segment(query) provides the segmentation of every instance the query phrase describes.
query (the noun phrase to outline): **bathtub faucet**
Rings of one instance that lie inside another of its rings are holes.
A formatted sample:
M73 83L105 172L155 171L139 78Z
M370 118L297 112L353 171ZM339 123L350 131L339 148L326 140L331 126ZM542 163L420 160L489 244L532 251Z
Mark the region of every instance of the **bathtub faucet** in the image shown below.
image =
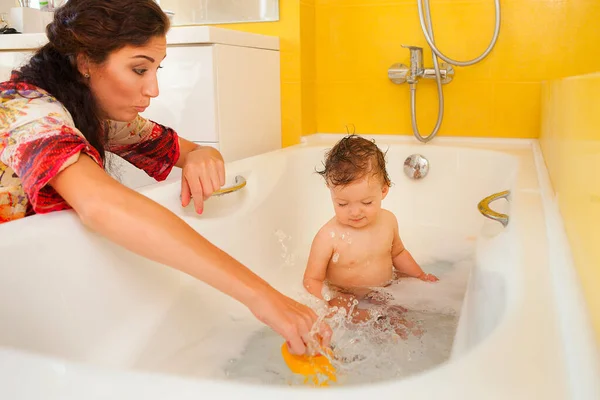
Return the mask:
M400 63L393 64L388 70L388 76L391 81L396 84L401 84L406 82L412 85L416 84L420 78L435 79L436 76L434 68L423 68L423 48L417 46L403 45L401 46L410 50L410 67ZM452 80L454 74L454 70L452 66L445 63L441 63L440 67L441 83L446 84Z

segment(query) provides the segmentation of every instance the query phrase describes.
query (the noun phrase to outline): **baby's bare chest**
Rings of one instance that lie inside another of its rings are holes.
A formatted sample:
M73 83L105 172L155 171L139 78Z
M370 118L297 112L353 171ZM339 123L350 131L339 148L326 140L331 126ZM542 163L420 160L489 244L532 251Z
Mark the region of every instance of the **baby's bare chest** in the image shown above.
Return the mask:
M368 265L373 266L382 264L388 268L391 264L391 254L393 239L393 232L343 232L334 242L333 254L329 266L335 268L359 268Z

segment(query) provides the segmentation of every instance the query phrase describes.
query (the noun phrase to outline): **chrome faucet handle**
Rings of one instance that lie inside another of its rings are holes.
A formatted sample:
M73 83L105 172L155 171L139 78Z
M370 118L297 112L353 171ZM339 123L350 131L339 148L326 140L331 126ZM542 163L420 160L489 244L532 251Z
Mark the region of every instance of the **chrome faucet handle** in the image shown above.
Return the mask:
M454 74L454 70L451 64L441 63L439 67L440 74L441 78L441 84L447 84L451 82L453 78ZM422 77L428 79L436 79L435 68L425 68L423 71Z
M398 63L394 63L388 70L388 77L393 83L398 84L406 83L408 79L412 79L409 76L409 67L404 64Z
M423 68L423 49L422 47L407 45L402 45L403 48L409 49L410 53L410 74L413 79L422 74Z

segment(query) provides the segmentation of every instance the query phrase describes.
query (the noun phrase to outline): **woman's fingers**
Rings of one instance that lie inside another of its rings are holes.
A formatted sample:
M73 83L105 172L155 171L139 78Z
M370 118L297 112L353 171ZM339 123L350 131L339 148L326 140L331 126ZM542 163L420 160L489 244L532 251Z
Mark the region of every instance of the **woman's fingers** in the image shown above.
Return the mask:
M210 147L201 147L189 153L185 164L183 168L182 189L181 194L182 206L187 206L193 198L195 207L197 213L202 213L204 201L225 184L225 169L223 160L221 155L217 150Z
M224 162L221 160L217 162L217 171L219 182L219 187L222 187L224 184L225 186L225 171Z
M205 200L212 195L216 191L221 187L219 173L217 169L217 165L213 162L208 165L203 166L203 171L200 175L200 178L204 191Z
M302 355L306 353L307 348L303 340L300 336L296 334L297 335L292 335L285 341L287 342L290 353L298 355Z
M256 298L257 301L249 306L254 315L260 320L284 337L288 344L288 348L292 354L306 354L307 348L312 347L318 348L320 344L315 342L316 346L306 346L312 342L318 341L318 338L311 337L311 331L318 318L312 309L293 300L273 290L263 296ZM328 345L331 336L329 327L318 326L319 335L323 337ZM321 325L326 325L323 321Z
M186 176L185 178L189 187L194 204L196 212L200 215L203 211L203 204L204 200L203 187L198 177L191 173L190 176Z
M326 348L330 347L332 332L331 328L323 321L319 321L319 319L315 312L310 308L303 305L298 305L302 308L300 311L305 324L301 335L308 350L315 351L324 347Z
M319 333L321 340L321 346L327 348L331 347L332 330L326 323L322 322L319 325Z
M187 207L191 200L191 193L190 188L185 177L183 176L182 175L181 182L181 203L183 207Z

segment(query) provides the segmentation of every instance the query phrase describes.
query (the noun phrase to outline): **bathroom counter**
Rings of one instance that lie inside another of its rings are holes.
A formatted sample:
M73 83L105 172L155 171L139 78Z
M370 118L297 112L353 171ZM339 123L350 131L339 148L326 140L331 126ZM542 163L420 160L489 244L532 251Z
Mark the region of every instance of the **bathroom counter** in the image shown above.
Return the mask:
M244 32L210 26L181 26L179 27L172 27L167 34L167 41L168 45L211 44L220 44L249 47L272 50L279 50L279 38L274 36L270 36ZM37 48L47 43L47 38L45 33L31 33L25 34L0 35L0 51L28 50Z

